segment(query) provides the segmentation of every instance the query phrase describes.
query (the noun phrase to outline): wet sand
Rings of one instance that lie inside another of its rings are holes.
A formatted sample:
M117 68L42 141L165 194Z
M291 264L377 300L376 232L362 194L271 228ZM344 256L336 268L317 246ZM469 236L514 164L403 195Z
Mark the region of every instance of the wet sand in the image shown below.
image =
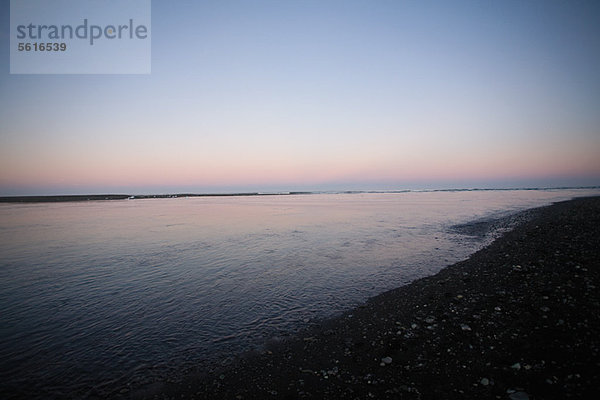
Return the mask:
M466 398L535 399L594 398L600 390L600 197L573 200L525 212L518 226L466 260L445 268L437 274L372 298L367 303L336 318L318 323L293 339L268 345L264 351L245 355L234 362L202 370L178 383L156 384L138 390L120 389L118 397L128 398L263 399L460 399Z

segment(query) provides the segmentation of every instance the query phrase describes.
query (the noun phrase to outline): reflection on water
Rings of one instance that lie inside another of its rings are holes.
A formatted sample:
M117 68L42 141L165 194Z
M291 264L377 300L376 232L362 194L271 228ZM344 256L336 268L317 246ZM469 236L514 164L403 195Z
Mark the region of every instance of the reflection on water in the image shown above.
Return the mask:
M214 357L222 358L262 344L267 338L290 334L310 320L330 316L385 290L435 272L475 251L483 242L448 230L448 226L477 218L498 216L512 211L599 191L579 190L542 191L421 192L361 194L319 194L291 196L192 198L46 204L0 204L0 339L1 391L42 398L101 395L123 385L148 382Z

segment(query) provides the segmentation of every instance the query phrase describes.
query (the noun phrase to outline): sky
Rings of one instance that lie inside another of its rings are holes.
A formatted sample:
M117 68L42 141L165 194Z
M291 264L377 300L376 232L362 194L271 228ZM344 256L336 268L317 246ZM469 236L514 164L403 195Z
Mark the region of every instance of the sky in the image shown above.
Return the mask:
M513 187L600 186L600 3L593 1L279 1L152 1L152 73L143 75L18 75L9 73L9 1L0 2L0 196L42 194L208 192Z

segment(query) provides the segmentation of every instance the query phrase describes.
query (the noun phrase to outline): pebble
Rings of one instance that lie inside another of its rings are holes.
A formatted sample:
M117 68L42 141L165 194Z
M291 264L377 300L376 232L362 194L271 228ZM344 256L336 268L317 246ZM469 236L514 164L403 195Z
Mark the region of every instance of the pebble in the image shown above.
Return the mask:
M469 325L465 324L461 324L460 326L463 331L471 331L471 327Z
M481 385L485 386L489 385L489 379L487 378L482 378L480 382Z
M520 362L519 364L518 362L514 364L510 367L513 369L520 370L521 368Z
M381 359L383 365L387 365L392 363L392 358L388 356Z
M511 400L529 400L529 397L527 393L522 391L516 391L508 395Z

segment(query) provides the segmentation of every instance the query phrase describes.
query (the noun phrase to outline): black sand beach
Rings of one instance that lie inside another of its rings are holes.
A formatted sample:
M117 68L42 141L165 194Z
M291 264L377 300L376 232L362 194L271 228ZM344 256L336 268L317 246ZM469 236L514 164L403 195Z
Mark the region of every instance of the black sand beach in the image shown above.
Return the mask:
M380 295L337 318L320 323L294 339L269 345L265 351L246 355L229 365L211 368L184 379L183 383L157 384L142 389L124 388L116 396L121 398L252 399L459 399L467 398L534 399L595 398L600 390L600 198L582 198L527 212L527 220L467 260L448 267L437 274Z

